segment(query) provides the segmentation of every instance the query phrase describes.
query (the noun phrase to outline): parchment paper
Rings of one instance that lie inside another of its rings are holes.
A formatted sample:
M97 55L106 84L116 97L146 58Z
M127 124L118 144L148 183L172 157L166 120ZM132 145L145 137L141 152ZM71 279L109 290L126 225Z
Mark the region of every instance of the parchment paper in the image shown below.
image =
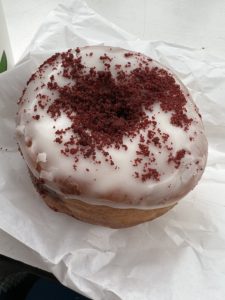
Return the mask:
M93 299L104 300L220 300L225 299L225 61L210 56L203 50L197 50L159 41L142 41L120 29L92 11L82 0L78 0L60 6L49 15L29 45L24 56L13 70L0 75L0 150L0 225L1 233L0 248L2 253L8 254L52 272L63 284ZM29 76L43 60L54 52L73 47L100 43L140 51L159 61L174 71L188 87L201 111L209 142L209 156L206 170L199 185L172 210L164 216L154 221L131 228L120 230L109 229L98 226L90 225L77 221L68 216L54 212L45 205L33 188L23 160L18 152L14 136L15 126L16 102L22 91ZM4 233L18 240L20 245L18 252L7 244ZM25 254L30 250L34 254L27 259ZM27 252L21 251L23 244Z

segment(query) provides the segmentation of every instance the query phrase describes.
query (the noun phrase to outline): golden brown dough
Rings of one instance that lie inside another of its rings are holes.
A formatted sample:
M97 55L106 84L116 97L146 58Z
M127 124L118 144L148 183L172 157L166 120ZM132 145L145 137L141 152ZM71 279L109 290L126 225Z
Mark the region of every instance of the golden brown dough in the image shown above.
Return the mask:
M100 225L113 228L124 228L132 226L155 219L168 212L174 205L167 207L148 210L132 209L123 209L113 208L108 206L98 205L91 205L76 199L68 200L63 200L57 199L47 194L43 199L48 206L54 210L58 212L65 213L77 219L88 223Z

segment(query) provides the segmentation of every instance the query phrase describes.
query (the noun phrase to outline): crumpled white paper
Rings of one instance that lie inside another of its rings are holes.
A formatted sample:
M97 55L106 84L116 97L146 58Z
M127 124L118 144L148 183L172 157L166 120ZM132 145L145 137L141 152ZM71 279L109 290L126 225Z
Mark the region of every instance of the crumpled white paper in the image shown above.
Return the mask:
M0 246L1 252L50 271L65 285L95 300L190 300L225 300L225 61L209 56L204 52L158 41L152 42L140 40L110 23L90 9L82 0L78 0L66 5L61 5L50 14L33 39L24 56L14 69L0 76L0 152L0 221L1 237ZM54 52L73 47L100 43L140 51L159 61L173 70L189 88L202 114L209 142L209 155L207 167L202 179L198 186L170 212L156 220L129 229L115 230L87 224L75 220L68 216L53 212L42 201L32 185L24 162L18 152L14 136L15 126L16 102L22 91L29 76L42 61ZM18 254L7 241L5 233L18 240ZM26 258L25 252L28 258L29 248L34 259ZM22 255L21 244L26 250Z

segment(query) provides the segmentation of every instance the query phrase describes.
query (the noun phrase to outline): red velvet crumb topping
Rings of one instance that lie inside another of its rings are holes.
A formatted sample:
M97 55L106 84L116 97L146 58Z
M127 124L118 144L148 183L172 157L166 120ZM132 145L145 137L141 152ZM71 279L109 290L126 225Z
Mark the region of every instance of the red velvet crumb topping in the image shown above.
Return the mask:
M101 163L96 158L96 150L101 151L109 164L117 168L107 150L110 147L127 151L127 147L124 143L124 138L128 137L132 141L141 131L151 127L148 131L146 141L143 135L140 135L140 142L136 153L137 157L133 162L133 167L142 164L142 160L149 156L149 161L144 166L142 173L134 171L134 177L144 181L151 179L160 181L160 174L156 169L151 167L151 163L156 160L151 150L151 145L160 149L169 140L169 135L158 130L158 134L156 135L157 122L155 116L148 117L145 111L152 111L154 103L158 103L163 111L172 113L170 123L187 131L192 121L186 114L186 98L171 74L165 70L157 67L149 67L152 60L147 58L140 60L139 66L132 70L130 69L132 65L130 61L125 62L125 72L120 64L114 66L114 75L110 72L113 58L105 54L98 58L104 66L104 71L98 71L94 68L88 69L82 61L81 50L77 48L74 55L71 50L61 54L55 54L39 67L40 78L45 69L50 66L55 70L56 59L61 58L61 65L63 69L62 76L70 80L70 84L61 86L52 74L47 85L49 90L58 94L57 99L48 107L49 96L38 94L38 105L42 110L47 107L47 113L55 120L64 112L70 120L72 125L67 129L55 131L55 142L63 145L61 153L67 156L74 156L74 166L75 170L80 155L86 158L91 159L97 164ZM185 155L186 151L182 149L173 156L171 151L167 163L174 163L175 168L179 167L182 159ZM63 137L68 130L73 130L68 142L64 142ZM127 51L123 56L128 59L135 54ZM37 77L37 72L29 79L28 84ZM35 114L32 119L39 120L40 115ZM166 149L170 152L173 148L166 145ZM88 56L94 56L91 51Z

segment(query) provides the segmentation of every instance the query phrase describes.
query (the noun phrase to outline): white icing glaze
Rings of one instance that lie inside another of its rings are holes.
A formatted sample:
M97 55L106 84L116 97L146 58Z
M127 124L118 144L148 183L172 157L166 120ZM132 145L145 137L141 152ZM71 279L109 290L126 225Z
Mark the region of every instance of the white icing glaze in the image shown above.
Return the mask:
M37 163L40 162L45 162L43 163L47 162L47 157L46 153L42 152L44 153L38 153L36 161Z
M105 204L115 207L136 207L144 209L167 206L177 201L197 184L203 172L207 158L207 144L201 119L198 114L196 108L187 91L180 81L174 77L188 100L186 105L187 117L194 119L188 130L172 125L170 121L171 112L164 113L157 102L153 107L153 111L146 112L149 117L156 116L157 128L170 136L161 149L151 144L151 153L154 153L156 160L151 167L157 169L160 174L160 182L152 179L143 182L137 179L133 175L135 171L141 171L145 158L140 166L134 167L132 163L136 157L140 136L136 136L131 142L129 138L124 137L124 143L128 148L127 152L122 148L118 150L113 147L107 149L118 169L105 162L103 154L99 151L95 154L102 164L98 165L90 159L79 158L76 171L73 167L74 158L65 156L60 153L63 144L54 143L55 131L67 128L72 124L64 112L54 121L45 110L38 107L36 112L34 113L34 107L38 100L39 93L49 96L48 106L58 97L58 93L47 89L43 84L47 84L52 74L60 86L70 83L70 79L65 78L59 73L62 69L60 55L55 62L55 69L51 66L47 66L42 76L30 82L22 98L19 110L17 131L20 148L31 171L35 177L45 179L47 187L66 199L76 198L92 204ZM105 53L113 59L111 63L110 71L115 75L115 64L124 66L128 61L132 62L129 71L138 67L140 56L134 55L130 57L123 56L129 51L118 48L112 48L100 46L81 48L82 62L89 68L94 67L98 70L104 70L104 66L99 57ZM72 184L76 184L81 191L81 195L69 195L61 192L58 184L55 180L66 180ZM177 151L183 149L188 152L181 161L179 168L175 168L173 163L168 163L168 151L165 146L173 146L172 153L174 157ZM165 69L159 63L151 61L148 67L157 67ZM70 129L63 137L63 143L67 141L71 134ZM40 115L39 121L31 119L34 114ZM41 164L41 172L37 171L35 162ZM141 130L141 134L146 138L147 130ZM156 132L157 135L162 143L162 137ZM32 145L27 147L28 142L32 140ZM87 55L93 51L93 56ZM115 197L114 201L107 200ZM191 142L190 137L195 137ZM148 125L150 130L152 125ZM39 75L39 71L35 74Z

